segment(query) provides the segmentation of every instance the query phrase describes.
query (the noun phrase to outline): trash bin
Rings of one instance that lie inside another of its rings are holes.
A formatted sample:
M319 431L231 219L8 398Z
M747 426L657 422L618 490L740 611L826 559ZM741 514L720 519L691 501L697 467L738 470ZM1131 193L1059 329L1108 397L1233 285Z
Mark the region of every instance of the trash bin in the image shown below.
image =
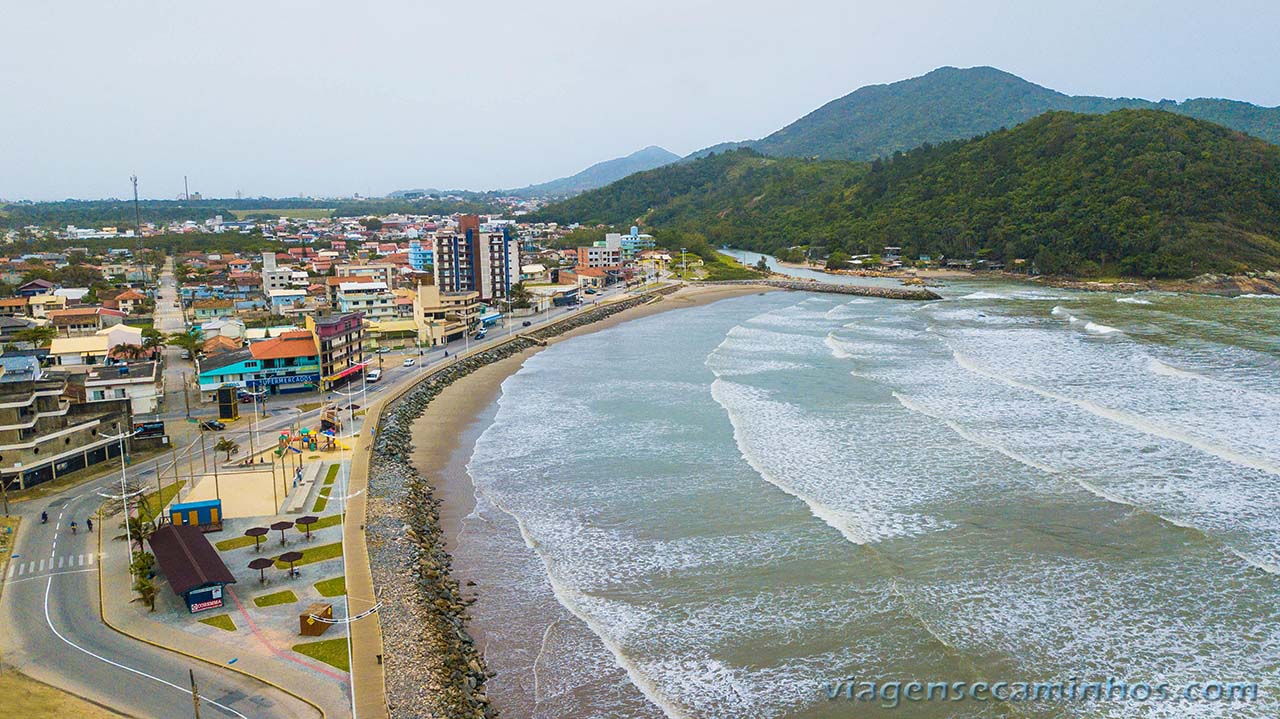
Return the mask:
M328 622L318 621L313 617L328 619L333 618L332 604L328 603L317 602L308 606L304 612L299 615L300 627L300 635L314 637L323 635L331 626Z

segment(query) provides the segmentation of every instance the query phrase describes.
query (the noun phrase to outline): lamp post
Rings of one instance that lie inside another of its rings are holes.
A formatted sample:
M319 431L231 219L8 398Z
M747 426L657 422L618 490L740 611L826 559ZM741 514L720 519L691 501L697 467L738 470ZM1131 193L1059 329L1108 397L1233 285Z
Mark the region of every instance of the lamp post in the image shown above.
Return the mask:
M682 247L681 250L682 275L682 279L687 280L687 264L685 258L686 248Z
M120 449L121 473L121 482L120 484L126 532L126 536L128 551L132 552L131 528L129 524L129 509L127 489L127 468L124 449L124 439L134 436L138 431L123 433L107 438L110 440L118 440ZM157 496L157 502L161 498Z

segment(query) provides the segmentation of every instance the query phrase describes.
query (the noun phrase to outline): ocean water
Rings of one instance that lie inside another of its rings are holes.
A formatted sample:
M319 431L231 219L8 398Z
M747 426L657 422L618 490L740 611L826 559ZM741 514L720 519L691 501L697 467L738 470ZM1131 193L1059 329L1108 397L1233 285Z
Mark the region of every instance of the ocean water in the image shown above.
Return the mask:
M491 424L479 437L467 466L477 489L477 510L464 521L455 555L460 578L478 583L473 613L485 631L485 654L498 673L488 690L508 717L1061 717L1260 718L1280 715L1280 301L1158 294L1124 296L992 283L957 283L937 302L913 303L801 293L753 295L648 317L550 347L505 381ZM1166 701L908 701L893 709L828 696L829 681L1121 682L1169 685L1176 696ZM1186 684L1258 682L1258 698L1246 703L1179 699Z

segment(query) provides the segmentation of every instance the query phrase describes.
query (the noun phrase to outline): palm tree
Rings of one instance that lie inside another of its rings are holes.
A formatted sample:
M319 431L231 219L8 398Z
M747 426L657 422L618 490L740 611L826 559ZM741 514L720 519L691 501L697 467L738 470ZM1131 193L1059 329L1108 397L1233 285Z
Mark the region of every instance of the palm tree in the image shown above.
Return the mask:
M151 612L155 612L155 606L159 593L159 589L153 579L144 576L136 577L133 587L133 591L139 595L131 601L145 603Z
M117 346L112 349L112 355L121 359L139 359L147 356L149 352L144 346L136 344L126 343Z
M156 531L156 526L151 517L137 516L131 516L127 518L128 533L116 536L115 540L122 540L131 536L137 548L132 551L141 552L145 551L145 541ZM138 507L140 514L150 514L149 504L145 502Z
M240 448L239 444L233 440L226 438L221 438L215 445L214 449L215 453L219 451L227 453L227 462L231 461L231 457L239 452Z
M163 348L167 343L167 339L163 333L153 328L145 328L142 330L143 342L143 347L153 352Z
M195 330L190 332L184 332L174 333L169 336L167 343L169 345L178 347L188 352L193 357L197 354L204 344Z

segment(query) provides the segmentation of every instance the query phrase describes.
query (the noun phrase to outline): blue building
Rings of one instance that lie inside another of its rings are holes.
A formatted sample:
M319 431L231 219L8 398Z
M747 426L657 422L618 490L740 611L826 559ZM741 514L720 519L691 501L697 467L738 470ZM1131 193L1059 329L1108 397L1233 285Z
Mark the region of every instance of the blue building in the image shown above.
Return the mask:
M421 240L411 240L409 244L408 260L411 267L416 271L421 272L425 271L434 264L433 251L429 242L425 246Z

